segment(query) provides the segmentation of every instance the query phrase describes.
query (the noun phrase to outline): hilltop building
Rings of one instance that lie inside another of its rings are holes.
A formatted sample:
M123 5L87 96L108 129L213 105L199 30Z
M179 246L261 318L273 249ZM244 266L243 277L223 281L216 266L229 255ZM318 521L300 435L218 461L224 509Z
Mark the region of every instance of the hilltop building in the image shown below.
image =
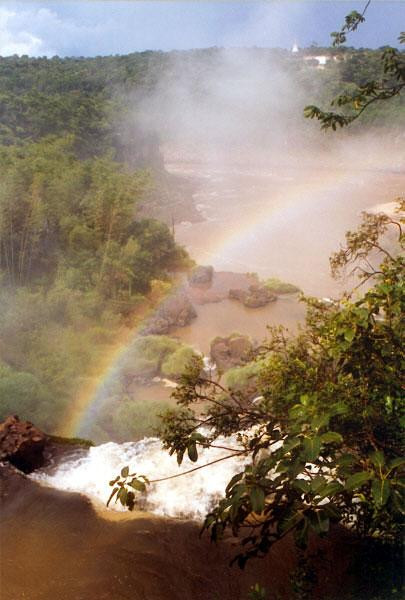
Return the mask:
M301 49L296 41L295 41L291 49L291 53L296 57L306 62L308 65L318 69L324 69L327 63L332 60L335 61L344 60L344 55L337 55L330 52L325 52L326 49L313 47L305 49Z

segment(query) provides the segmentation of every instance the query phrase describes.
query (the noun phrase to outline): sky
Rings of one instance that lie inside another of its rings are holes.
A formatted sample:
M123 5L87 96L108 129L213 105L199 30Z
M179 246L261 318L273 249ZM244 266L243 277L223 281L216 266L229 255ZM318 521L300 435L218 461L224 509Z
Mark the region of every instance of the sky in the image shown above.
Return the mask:
M136 51L185 49L217 46L224 47L276 47L291 48L295 41L301 48L316 43L320 45L330 45L330 32L340 28L346 14L352 10L362 11L367 1L336 0L269 0L265 2L246 0L242 2L224 1L220 2L200 1L120 1L80 0L31 2L22 0L11 2L0 0L0 56L18 55L43 56L90 56L131 53ZM348 45L376 48L386 44L396 45L399 32L405 30L405 0L372 0L366 14L368 20L348 39Z

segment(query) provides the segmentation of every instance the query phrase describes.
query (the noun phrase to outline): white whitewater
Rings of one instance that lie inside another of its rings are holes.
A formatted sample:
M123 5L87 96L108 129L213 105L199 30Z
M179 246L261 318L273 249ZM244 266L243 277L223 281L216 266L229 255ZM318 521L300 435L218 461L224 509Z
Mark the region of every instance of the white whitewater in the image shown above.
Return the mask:
M40 471L33 474L32 478L53 487L63 490L84 493L98 507L105 506L111 490L108 482L118 475L122 467L128 465L131 472L146 476L150 479L158 479L176 474L221 458L228 455L229 451L215 448L199 450L199 461L193 464L187 457L179 468L175 456L170 456L168 452L162 449L161 442L156 438L146 438L140 441L119 444L111 442L90 448L84 456L61 463L51 475ZM243 468L244 460L238 457L222 461L190 474L148 486L144 509L155 514L173 517L185 517L199 520L203 518L217 499L223 495L228 481L237 472ZM235 443L229 439L216 442L231 447L235 447ZM119 503L111 503L111 509L120 511L125 510Z

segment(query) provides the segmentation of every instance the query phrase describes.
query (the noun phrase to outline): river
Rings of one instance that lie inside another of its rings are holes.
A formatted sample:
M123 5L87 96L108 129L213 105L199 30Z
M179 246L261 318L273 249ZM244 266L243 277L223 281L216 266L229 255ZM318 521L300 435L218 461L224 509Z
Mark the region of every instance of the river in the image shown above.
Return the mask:
M175 227L176 241L185 246L192 258L200 264L210 264L217 270L257 273L260 278L275 277L294 284L301 288L305 294L320 297L336 297L354 284L352 279L335 280L330 276L329 255L340 248L347 230L356 228L361 219L361 212L390 202L403 193L405 177L404 171L353 170L346 168L333 169L329 168L266 168L242 167L230 164L219 169L204 163L189 163L173 162L165 165L169 172L189 178L198 186L193 198L203 218L200 222L182 222ZM259 309L248 309L239 303L227 300L219 304L208 304L198 307L198 316L188 327L175 330L174 335L208 354L210 340L217 335L227 335L235 331L250 335L260 342L266 334L266 325L282 324L293 330L304 319L305 307L294 297L283 296L274 303Z
M176 241L185 246L193 258L200 264L212 264L216 269L240 272L257 272L260 277L276 277L296 284L307 294L321 297L339 295L346 283L334 281L330 275L328 258L332 252L338 250L347 230L355 227L360 220L360 212L391 201L403 193L405 172L350 169L346 168L334 169L317 167L297 169L282 167L262 170L229 165L220 169L209 168L204 164L169 163L165 166L170 172L197 179L200 187L193 197L204 219L197 223L182 222L175 229Z

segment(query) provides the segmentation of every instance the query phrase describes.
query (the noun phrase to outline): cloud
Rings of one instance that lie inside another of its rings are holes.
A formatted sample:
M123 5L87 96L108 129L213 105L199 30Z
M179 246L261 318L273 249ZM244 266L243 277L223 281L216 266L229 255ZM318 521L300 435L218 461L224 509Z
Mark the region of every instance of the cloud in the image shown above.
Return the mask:
M27 54L31 56L78 55L87 55L98 52L97 42L102 42L110 25L98 23L81 24L80 19L80 5L75 18L61 16L54 10L48 8L36 7L23 8L16 6L12 8L0 8L0 55L7 56L14 54Z
M211 46L240 47L262 46L267 47L291 47L295 40L302 46L309 45L313 40L321 44L330 44L329 33L341 24L347 11L347 3L333 0L315 2L311 0L304 2L273 0L266 2L171 2L139 1L135 2L109 1L96 1L58 2L50 0L46 2L3 2L0 11L0 55L27 54L34 56L90 56L128 53L152 49L166 50L207 47ZM370 5L365 26L350 38L351 44L375 47L387 43L396 43L397 23L400 19L401 3L387 1ZM353 0L352 8L361 8L364 3Z
M22 55L26 54L33 56L47 54L43 40L39 37L33 34L24 27L19 26L20 15L14 11L0 8L0 56L10 56L15 54Z

